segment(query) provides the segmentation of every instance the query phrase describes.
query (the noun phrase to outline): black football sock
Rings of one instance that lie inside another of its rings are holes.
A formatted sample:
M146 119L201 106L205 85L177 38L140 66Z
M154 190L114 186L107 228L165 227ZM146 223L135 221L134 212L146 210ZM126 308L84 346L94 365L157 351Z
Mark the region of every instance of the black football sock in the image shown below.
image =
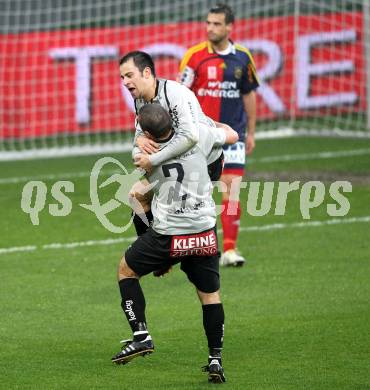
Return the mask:
M145 307L146 305L144 295L142 290L138 279L134 278L127 278L119 281L119 286L122 299L121 306L126 316L130 326L134 335L134 340L139 341L144 340L148 334L146 323L145 312Z
M134 213L134 216L133 221L137 235L138 236L140 236L146 232L149 227L149 226L153 220L153 215L151 210L150 210L145 213L145 216L149 224L148 226L145 222L144 222L140 216L143 214L138 214Z
M224 328L224 312L222 302L217 304L208 304L202 306L203 312L203 324L205 332L207 337L209 350L209 358L218 358L221 362L221 353L223 344Z

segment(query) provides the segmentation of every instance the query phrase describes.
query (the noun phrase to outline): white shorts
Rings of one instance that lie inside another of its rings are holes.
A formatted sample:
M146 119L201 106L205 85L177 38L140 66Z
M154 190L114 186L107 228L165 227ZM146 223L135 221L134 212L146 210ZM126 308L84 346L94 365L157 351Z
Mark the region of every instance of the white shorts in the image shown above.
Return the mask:
M226 171L234 171L243 174L246 161L245 148L245 142L237 142L232 145L223 145L224 153L224 173L229 173Z

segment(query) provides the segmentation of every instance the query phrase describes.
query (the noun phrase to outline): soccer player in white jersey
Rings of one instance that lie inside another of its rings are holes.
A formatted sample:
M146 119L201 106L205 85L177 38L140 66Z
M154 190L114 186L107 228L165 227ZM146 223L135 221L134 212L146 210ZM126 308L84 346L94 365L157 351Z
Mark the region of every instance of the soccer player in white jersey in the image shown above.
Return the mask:
M224 313L219 292L220 285L219 274L219 255L216 231L216 216L215 205L211 195L212 187L207 168L207 157L209 145L216 145L220 146L226 142L236 142L238 138L236 131L228 133L221 129L216 129L207 133L207 139L193 147L188 151L167 161L154 169L148 179L151 183L155 183L152 205L154 219L153 225L126 250L118 269L118 281L122 300L121 305L133 332L133 340L127 341L122 350L111 359L114 363L125 364L135 357L154 352L154 345L146 324L145 311L145 298L139 282L139 278L159 269L168 268L175 264L180 263L190 282L194 283L203 311L203 324L208 343L209 353L208 363L203 369L208 372L209 382L219 383L226 382L222 366L221 355L223 341ZM158 104L143 106L138 114L138 120L147 137L157 142L161 151L166 151L175 135L170 116L166 110Z
M227 126L213 121L204 114L194 93L184 86L174 81L156 78L154 62L149 54L141 51L132 51L123 56L120 60L120 74L124 85L134 99L136 115L140 108L147 104L158 103L170 113L175 134L168 146L160 151L158 143L144 134L137 120L135 124L135 135L133 155L138 166L148 171L168 160L176 157L192 148L199 141L199 129L203 126ZM216 181L221 174L223 165L223 154L221 149L216 160L209 162L209 169L212 181ZM144 218L135 215L133 220L138 236L146 230L146 225L143 221L151 221L153 216L149 208Z
M158 79L155 73L155 69L153 61L150 55L144 52L138 51L134 51L128 53L120 59L120 72L123 83L134 99L136 114L143 105L151 103L158 103L169 112L172 120L175 136L165 151L158 151L158 146L156 142L146 138L136 120L135 146L138 146L143 152L151 153L145 163L151 166L157 166L170 158L173 158L188 150L197 143L199 136L199 131L198 127L200 122L209 124L213 122L209 118L205 116L193 92L181 84L171 80ZM144 169L149 167L145 164Z

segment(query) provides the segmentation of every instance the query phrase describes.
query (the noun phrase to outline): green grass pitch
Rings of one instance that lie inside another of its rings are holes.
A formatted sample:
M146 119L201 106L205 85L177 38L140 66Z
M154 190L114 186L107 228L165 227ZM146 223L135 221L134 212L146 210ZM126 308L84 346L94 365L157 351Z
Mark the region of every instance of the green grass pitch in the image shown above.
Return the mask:
M134 360L126 366L113 366L109 358L119 350L119 340L131 336L122 313L116 279L116 269L121 255L134 235L132 227L124 234L116 235L104 229L92 213L80 207L78 203L89 203L89 179L87 174L99 156L0 163L0 201L1 207L0 234L0 389L206 389L210 386L200 368L206 363L207 351L201 316L201 309L194 290L178 267L164 278L144 277L142 283L147 303L147 321L157 349L151 356ZM311 211L311 221L303 220L299 207L299 192L289 194L285 216L274 216L274 208L263 217L252 217L243 212L238 247L249 261L242 269L221 269L222 296L226 314L224 350L223 357L228 389L274 390L321 389L333 390L342 389L370 390L370 140L292 138L258 142L246 176L253 181L295 181L324 180L326 188L335 180L349 180L352 184L352 192L347 194L351 207L348 215L338 218L344 223L324 224L333 218L326 214L326 205L333 202L327 191L323 204ZM47 206L40 213L40 226L33 226L28 215L21 210L22 187L31 179L44 181L48 188L47 204L55 202L50 195L51 185L58 180L71 180L75 191L69 195L73 205L71 214L65 217L50 217ZM128 218L129 210L123 206L112 213L112 220L117 223ZM103 191L103 199L109 200L117 187L113 185ZM100 245L99 240L127 238L126 241ZM113 156L126 164L130 164L129 154ZM248 190L241 190L241 203L246 206ZM65 247L66 243L85 243L85 246ZM60 248L44 248L53 243L62 244ZM324 152L335 153L325 157Z

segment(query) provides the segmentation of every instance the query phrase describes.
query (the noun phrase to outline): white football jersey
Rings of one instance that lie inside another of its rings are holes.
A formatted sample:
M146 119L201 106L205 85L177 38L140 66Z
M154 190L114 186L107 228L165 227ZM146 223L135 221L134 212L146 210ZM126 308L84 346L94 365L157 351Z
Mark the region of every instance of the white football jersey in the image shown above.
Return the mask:
M159 152L150 156L150 160L153 166L157 166L171 158L178 156L187 151L197 143L199 139L200 125L214 126L214 122L204 114L194 93L186 87L175 81L162 79L157 79L157 86L156 95L149 103L159 103L164 108L170 113L175 134L169 146ZM137 114L141 107L148 103L144 99L139 98L135 100L135 108ZM136 138L144 134L136 120L135 125L136 129L134 142L136 147ZM133 156L139 151L135 147L133 151Z
M155 168L148 180L156 184L153 189L154 195L151 207L153 215L153 229L160 234L169 235L196 233L213 228L216 224L216 215L215 204L212 198L212 185L208 173L206 156L214 146L220 147L225 141L225 134L223 130L218 128L211 129L205 126L202 130L203 137L201 137L200 142L184 154L169 160L160 166ZM171 143L175 135L165 143L160 144L161 150L165 150Z

